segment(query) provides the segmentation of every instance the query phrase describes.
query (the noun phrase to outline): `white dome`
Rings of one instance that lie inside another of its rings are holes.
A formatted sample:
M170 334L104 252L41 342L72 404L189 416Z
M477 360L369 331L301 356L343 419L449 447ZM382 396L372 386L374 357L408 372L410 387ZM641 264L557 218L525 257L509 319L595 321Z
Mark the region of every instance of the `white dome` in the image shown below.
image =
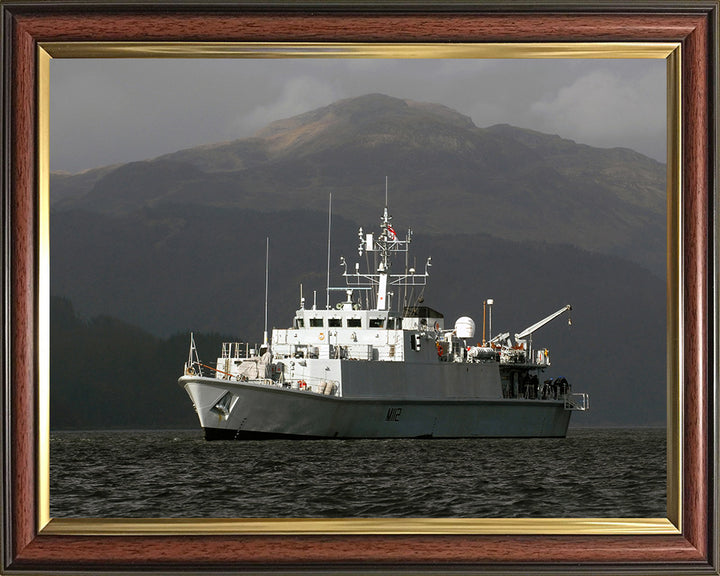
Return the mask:
M458 319L455 324L455 330L457 337L462 338L472 338L475 333L475 324L473 320L469 317L463 316Z

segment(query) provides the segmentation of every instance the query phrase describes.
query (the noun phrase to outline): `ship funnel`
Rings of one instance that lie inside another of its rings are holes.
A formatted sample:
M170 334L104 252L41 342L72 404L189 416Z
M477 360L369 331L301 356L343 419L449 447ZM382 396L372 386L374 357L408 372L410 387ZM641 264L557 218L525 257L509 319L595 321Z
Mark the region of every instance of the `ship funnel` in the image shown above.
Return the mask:
M469 317L464 316L459 318L455 323L455 332L457 337L465 339L473 338L475 333L475 324L473 320Z

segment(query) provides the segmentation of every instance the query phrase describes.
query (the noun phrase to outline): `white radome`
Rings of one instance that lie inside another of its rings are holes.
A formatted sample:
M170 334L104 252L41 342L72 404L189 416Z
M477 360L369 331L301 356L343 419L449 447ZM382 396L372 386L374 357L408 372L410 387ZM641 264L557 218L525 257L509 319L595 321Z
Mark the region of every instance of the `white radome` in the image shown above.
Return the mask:
M475 323L470 317L464 316L457 319L455 326L455 330L457 338L468 339L473 338L475 334Z

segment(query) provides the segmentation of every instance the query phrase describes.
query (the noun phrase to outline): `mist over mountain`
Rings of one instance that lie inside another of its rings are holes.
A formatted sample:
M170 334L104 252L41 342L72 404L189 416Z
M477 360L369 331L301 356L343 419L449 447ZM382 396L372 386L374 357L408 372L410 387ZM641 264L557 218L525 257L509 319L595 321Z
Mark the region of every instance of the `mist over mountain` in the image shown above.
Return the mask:
M77 175L55 174L50 178L54 209L81 209L113 215L169 202L270 211L281 209L326 210L329 193L333 194L335 214L360 222L374 222L385 195L385 180L388 176L390 205L395 213L404 215L416 229L434 233L484 233L503 239L576 245L590 251L623 256L664 276L666 166L625 148L598 149L555 136L505 125L477 128L470 118L441 105L420 103L374 94L347 100L269 125L251 138L188 149L151 160L98 169Z
M421 270L427 257L432 256L431 278L424 292L410 294L444 313L449 326L461 315L472 316L481 331L483 299L494 298L493 331L519 331L568 303L573 305L572 327L562 318L541 329L534 342L551 350L551 376L565 375L577 390L592 394L592 411L572 417L575 425L663 425L665 418L665 166L627 149L596 149L554 136L505 125L478 129L469 118L442 106L371 95L348 100L272 124L248 139L179 151L156 159L51 177L51 292L72 302L71 332L53 334L53 387L83 405L91 395L81 394L62 358L91 357L102 367L102 354L90 353L103 338L126 343L104 348L121 365L141 362L144 368L127 377L116 374L117 385L154 390L147 402L177 403L177 394L162 395L163 386L175 387L185 358L178 343L163 347L162 341L186 332L226 333L251 342L261 339L263 324L266 237L270 238L269 327L289 327L302 289L308 305L325 306L329 193L333 193L331 284L342 285L340 255L352 266L357 258L357 228L374 231L385 203L385 176L389 176L388 198L394 226L402 237L409 226L414 232L412 265ZM181 422L173 406L155 411L127 416L128 425L152 427ZM216 340L197 343L202 358L212 361L219 351ZM139 353L137 345L158 352L155 356ZM57 339L63 339L63 356L55 353ZM173 354L178 373L170 376Z

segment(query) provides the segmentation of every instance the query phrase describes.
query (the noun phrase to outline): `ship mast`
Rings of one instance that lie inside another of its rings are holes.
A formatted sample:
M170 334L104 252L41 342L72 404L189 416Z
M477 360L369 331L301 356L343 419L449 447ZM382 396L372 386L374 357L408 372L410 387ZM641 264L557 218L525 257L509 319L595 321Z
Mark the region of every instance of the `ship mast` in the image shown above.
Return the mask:
M414 268L406 269L404 274L391 274L392 258L397 254L406 254L406 260L412 235L412 230L408 229L405 239L400 239L392 225L387 203L387 179L386 182L386 202L380 224L380 232L377 237L371 233L364 234L362 227L359 231L359 239L358 254L373 252L379 255L379 262L376 270L372 272L362 273L357 262L354 272L348 272L346 260L341 257L341 263L344 268L343 276L348 287L355 289L376 291L377 298L375 310L388 310L388 297L390 288L396 286L425 286L428 275L428 269L431 264L431 258L427 259L424 273L418 275Z
M328 220L328 229L327 252L327 272L326 295L326 309L330 309L330 264L331 242L331 233L332 211L332 195L330 192L329 197Z
M387 179L386 182L386 203L381 224L381 232L376 242L377 249L380 253L380 261L377 272L379 280L378 284L377 301L377 310L383 310L387 309L387 289L389 272L391 264L390 256L390 252L393 248L392 244L397 242L397 236L390 223L391 217L389 216L387 204Z
M266 252L265 275L265 299L264 322L263 342L263 346L267 348L268 344L268 301L269 259L269 237L266 237Z

